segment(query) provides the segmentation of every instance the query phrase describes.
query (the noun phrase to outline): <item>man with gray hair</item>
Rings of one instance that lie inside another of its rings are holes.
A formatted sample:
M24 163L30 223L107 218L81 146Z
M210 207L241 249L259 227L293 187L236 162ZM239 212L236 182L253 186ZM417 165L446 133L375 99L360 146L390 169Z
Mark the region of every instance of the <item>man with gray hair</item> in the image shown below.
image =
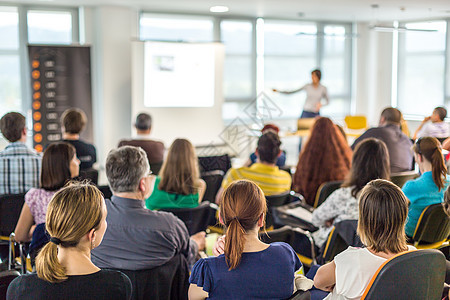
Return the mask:
M106 161L106 173L113 195L111 199L106 201L108 214L106 219L108 227L102 242L92 253L92 260L99 268L107 268L129 270L136 270L151 269L163 265L176 255L181 254L185 256L189 264L193 264L199 250L204 250L205 240L205 233L201 232L189 237L185 224L171 213L155 211L144 208L145 200L152 194L154 183L154 176L151 172L146 154L141 148L130 146L125 146L110 151Z

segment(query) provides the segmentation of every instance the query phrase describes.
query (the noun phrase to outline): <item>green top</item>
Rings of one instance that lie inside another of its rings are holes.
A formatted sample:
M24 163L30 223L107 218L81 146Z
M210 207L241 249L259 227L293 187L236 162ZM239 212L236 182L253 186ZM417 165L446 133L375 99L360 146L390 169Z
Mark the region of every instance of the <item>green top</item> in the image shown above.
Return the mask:
M194 208L198 206L199 194L197 193L195 194L185 195L174 193L170 193L159 189L159 184L161 179L158 175L155 180L155 183L153 191L150 197L146 201L146 207L151 210L169 208Z

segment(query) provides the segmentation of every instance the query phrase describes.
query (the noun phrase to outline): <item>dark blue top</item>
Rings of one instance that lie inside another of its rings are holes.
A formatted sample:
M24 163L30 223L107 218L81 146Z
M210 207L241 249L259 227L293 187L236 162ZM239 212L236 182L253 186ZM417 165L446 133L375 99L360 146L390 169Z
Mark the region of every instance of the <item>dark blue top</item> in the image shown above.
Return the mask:
M276 165L279 167L281 167L285 166L286 159L286 155L284 151L282 151L280 156L277 159ZM257 159L257 157L255 153L254 152L250 155L250 159L252 163L256 163Z
M237 268L229 271L225 259L224 255L199 260L193 267L189 282L203 288L209 295L209 299L285 299L292 295L294 287L294 272L298 270L302 265L298 257L292 248L286 243L277 242L271 244L267 249L257 252L251 252L243 253L240 263Z

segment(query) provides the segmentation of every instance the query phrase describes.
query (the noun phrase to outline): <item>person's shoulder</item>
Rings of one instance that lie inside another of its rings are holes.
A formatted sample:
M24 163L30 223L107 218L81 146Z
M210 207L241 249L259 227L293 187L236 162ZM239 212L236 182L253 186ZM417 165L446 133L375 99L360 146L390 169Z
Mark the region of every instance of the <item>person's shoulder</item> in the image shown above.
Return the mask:
M127 275L121 272L122 271L107 269L101 269L99 272L99 276L100 276L109 280L117 282L124 282L125 284L129 283L131 284L130 280Z
M365 252L364 248L349 246L347 249L336 255L335 259L334 260L338 262L343 260L348 259L355 258L357 254L358 255L359 255Z
M295 254L295 252L292 247L288 244L284 242L272 242L269 247L269 251L274 252L282 253L286 253Z

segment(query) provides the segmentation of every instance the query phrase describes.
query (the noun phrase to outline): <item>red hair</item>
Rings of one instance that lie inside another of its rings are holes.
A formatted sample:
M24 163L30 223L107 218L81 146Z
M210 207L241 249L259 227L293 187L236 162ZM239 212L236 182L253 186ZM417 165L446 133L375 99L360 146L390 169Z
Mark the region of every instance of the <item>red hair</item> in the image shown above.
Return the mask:
M351 162L352 152L346 140L335 124L329 118L321 117L315 123L313 127L308 141L300 155L299 160L294 178L294 190L302 194L308 204L313 205L318 187L323 183L330 181L343 180L349 171L351 166Z

